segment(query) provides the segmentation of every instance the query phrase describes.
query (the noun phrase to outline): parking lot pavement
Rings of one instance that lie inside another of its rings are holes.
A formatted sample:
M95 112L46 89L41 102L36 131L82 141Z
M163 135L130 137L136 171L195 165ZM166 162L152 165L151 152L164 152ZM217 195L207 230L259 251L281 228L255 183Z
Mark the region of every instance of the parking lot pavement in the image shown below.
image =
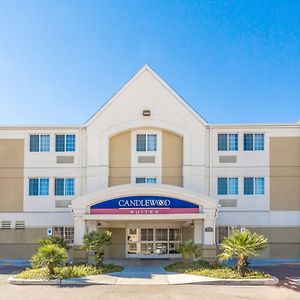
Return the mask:
M300 263L295 263L291 264L285 263L287 264L281 264L269 266L261 266L253 268L254 269L267 273L271 274L279 279L279 284L278 282L277 286L285 287L300 292L300 283L296 283L293 279L298 278L300 277Z
M131 300L139 299L148 300L156 300L160 298L174 300L194 299L201 300L213 299L214 300L262 300L294 300L299 299L299 293L292 290L279 287L264 286L256 287L219 286L176 285L175 286L165 285L147 286L121 285L117 286L113 285L74 287L42 286L17 286L8 284L5 282L0 282L0 299L7 300L46 300L50 299L61 300L69 299L76 300L97 300L101 299L110 300L118 299Z

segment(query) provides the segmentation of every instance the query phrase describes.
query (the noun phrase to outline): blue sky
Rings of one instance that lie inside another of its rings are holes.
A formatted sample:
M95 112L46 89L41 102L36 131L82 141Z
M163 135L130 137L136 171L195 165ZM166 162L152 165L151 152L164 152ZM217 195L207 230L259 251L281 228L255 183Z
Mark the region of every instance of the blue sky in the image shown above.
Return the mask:
M117 1L53 1L28 1L0 0L0 124L82 124L145 64L149 65L210 123L292 123L300 119L300 1L245 1L166 1L161 0Z

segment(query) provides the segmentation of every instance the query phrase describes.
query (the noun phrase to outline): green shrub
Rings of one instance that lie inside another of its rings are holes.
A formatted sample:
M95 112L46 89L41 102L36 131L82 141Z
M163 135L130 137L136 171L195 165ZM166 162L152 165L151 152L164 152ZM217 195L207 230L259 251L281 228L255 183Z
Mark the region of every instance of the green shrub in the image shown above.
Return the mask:
M80 265L76 265L61 267L56 267L54 270L55 274L54 276L50 274L49 269L45 267L41 268L28 268L24 271L17 275L16 277L22 279L63 279L79 277L83 277L87 276L105 274L103 273L119 272L123 270L123 267L110 264L111 265L105 265L101 268L97 268L96 266L85 265L84 264Z
M178 248L177 249L178 252L181 253L185 263L187 264L190 260L190 259L199 257L201 254L200 247L191 240L188 241L182 242Z
M82 249L95 252L95 264L98 268L99 267L103 266L103 260L104 252L105 248L109 246L111 243L112 232L108 231L102 232L98 230L94 231L92 231L87 234L84 235L83 240L83 244Z
M55 267L64 265L67 261L68 257L66 249L59 246L55 244L50 244L48 245L42 246L38 248L37 253L32 256L31 261L32 264L34 268L36 268L47 267L51 276L55 275Z
M244 277L239 273L237 269L219 265L212 265L206 261L195 261L197 262L192 262L187 265L183 262L175 263L166 267L166 271L171 272L175 272L188 274L219 278L224 279L262 279L271 278L271 275L251 270L248 270Z

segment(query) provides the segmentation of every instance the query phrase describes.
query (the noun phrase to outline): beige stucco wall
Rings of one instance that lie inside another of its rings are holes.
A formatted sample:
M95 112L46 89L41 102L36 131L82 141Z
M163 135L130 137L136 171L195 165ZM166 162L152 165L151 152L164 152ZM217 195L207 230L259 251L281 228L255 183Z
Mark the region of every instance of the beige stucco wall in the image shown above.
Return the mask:
M270 140L270 210L300 210L300 137L271 137Z
M18 212L23 211L23 207L24 171L24 139L0 139L0 212Z
M268 240L268 247L260 252L260 257L277 258L300 258L300 227L250 227L248 228L251 232L255 232L264 235Z
M117 258L125 258L126 241L125 230L127 229L123 228L111 228L109 229L112 233L112 235L111 244L108 249L108 257L112 259Z
M124 184L130 184L131 180L131 131L126 131L110 138L109 147L109 186L112 186Z
M29 259L34 253L38 247L37 241L42 238L47 238L47 228L27 228L25 229L0 229L0 259Z
M183 186L183 178L182 174L183 162L183 138L171 132L163 131L162 134L162 184L168 184L178 186Z
M184 241L193 240L194 230L194 228L192 227L182 227L182 241Z

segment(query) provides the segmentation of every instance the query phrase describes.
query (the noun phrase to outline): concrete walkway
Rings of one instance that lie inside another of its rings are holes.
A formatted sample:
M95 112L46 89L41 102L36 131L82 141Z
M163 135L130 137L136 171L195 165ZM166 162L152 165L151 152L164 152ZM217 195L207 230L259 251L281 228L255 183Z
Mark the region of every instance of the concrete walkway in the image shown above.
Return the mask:
M224 284L239 285L268 285L278 283L274 280L226 280L208 277L176 273L167 272L163 269L166 266L176 261L164 260L106 260L105 263L112 263L124 266L124 270L121 272L99 275L89 276L82 278L73 278L61 280L52 280L48 281L38 280L23 280L12 277L8 279L8 283L23 285L33 285L37 284L46 285L84 285L88 284L101 285L165 285L188 284L216 284L220 285Z

